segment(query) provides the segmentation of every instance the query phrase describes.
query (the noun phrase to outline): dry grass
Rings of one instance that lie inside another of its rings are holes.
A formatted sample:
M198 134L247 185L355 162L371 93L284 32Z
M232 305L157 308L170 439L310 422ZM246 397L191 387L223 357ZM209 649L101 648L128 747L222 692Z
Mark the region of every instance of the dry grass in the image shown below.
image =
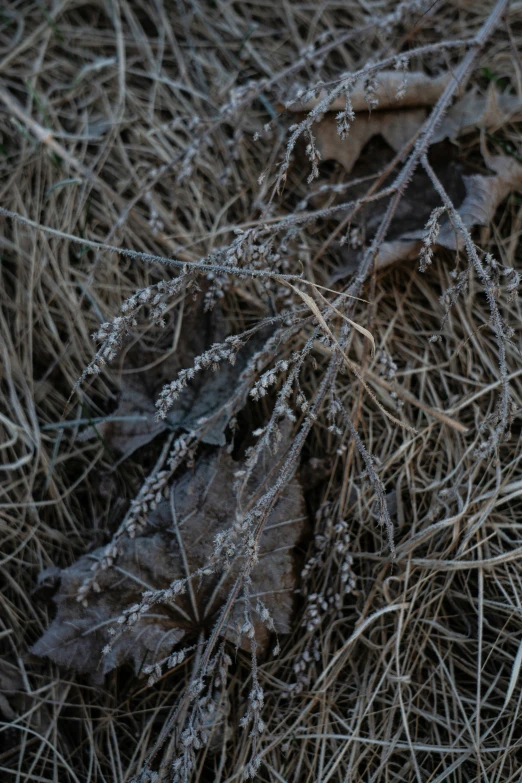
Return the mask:
M320 420L305 446L302 462L310 481L306 501L319 533L329 518L348 521L356 589L341 610L329 609L315 631L302 624L306 594L339 590L338 563L331 552L312 569L298 604L294 629L279 657L260 662L259 676L266 698L260 781L516 782L522 769L521 728L522 551L519 417L496 459L476 460L480 424L494 411L498 393L498 353L486 300L476 281L450 312L442 342L428 343L444 314L438 297L452 284L453 254L442 251L424 276L412 262L373 277L364 292L372 305L357 312L398 366L396 381L384 381L361 340L352 342L355 356L379 400L393 409L392 391L403 397L402 419L418 431L413 437L387 419L351 375L344 376L341 398L367 448L378 458L395 524L396 559L390 559L385 533L376 522L372 489L359 480L364 465L352 439L341 446ZM0 16L0 96L11 100L0 115L0 205L38 223L75 236L190 262L233 239L232 231L289 214L308 191L306 166L291 167L283 196L272 198L270 177L259 187L258 175L283 160L289 119L277 117L271 134L254 143L251 135L273 116L276 101L297 82L302 86L363 66L370 56L424 43L473 35L491 9L491 3L437 3L403 25L381 29L368 23L388 10L379 3L283 3L145 2L83 3L76 0L30 4L20 1L5 4ZM52 781L84 783L125 780L141 766L190 677L193 658L151 688L126 670L110 674L100 689L27 654L49 623L53 609L33 593L38 573L51 565L64 566L109 539L158 455L157 443L118 466L104 443L76 439L86 420L107 416L116 404L124 357L71 398L71 389L94 354L90 336L135 289L169 276L165 268L74 244L3 218L0 242L1 538L0 680L9 704L0 701L0 779L8 781ZM248 697L251 672L248 655L237 653L226 692L229 727L212 751L200 752L193 780L238 781L251 753L248 733L237 728ZM337 223L325 221L292 239L309 281L328 286L342 262L327 240ZM478 244L506 264L520 268L521 203L514 195L504 202L491 226L480 230ZM483 65L521 93L522 73L516 53L522 24L522 6L512 2L508 22L490 41ZM223 303L232 330L243 328L271 312L259 285L243 281L229 286ZM176 300L169 308L165 333L144 326L129 341L143 345L144 366L160 360L172 346L180 311ZM517 300L503 309L515 332L506 357L513 400L522 407L521 314ZM235 86L263 78L270 84L235 116L219 115ZM311 394L330 357L330 349L318 344L315 369L307 366L301 383ZM369 29L309 61L302 53L313 41L324 45L367 23ZM477 133L460 145L459 158L475 164L482 141ZM195 134L203 130L187 179L177 178ZM520 127L508 126L500 138L521 150ZM454 52L434 57L430 67L453 66L460 60ZM342 179L339 166L326 167L323 182ZM303 542L302 557L313 555L314 543Z

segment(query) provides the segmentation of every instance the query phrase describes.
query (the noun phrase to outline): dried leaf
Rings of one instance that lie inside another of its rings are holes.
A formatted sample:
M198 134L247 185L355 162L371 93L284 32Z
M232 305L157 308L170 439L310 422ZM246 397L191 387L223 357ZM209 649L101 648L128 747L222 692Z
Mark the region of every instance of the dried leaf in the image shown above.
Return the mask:
M167 429L166 421L156 421L154 401L152 394L146 390L142 381L137 377L131 379L124 377L122 381L120 398L117 407L114 412L107 420L89 428L78 437L80 441L92 439L99 435L110 450L120 455L122 461L130 456L138 449L148 444L158 435Z
M195 356L203 352L210 343L222 341L226 334L226 324L223 315L216 308L211 314L202 315L200 306L188 313L176 350L170 353L166 352L166 359L149 367L145 359L157 356L152 352L129 355L122 380L120 401L113 414L97 426L89 428L79 436L80 440L91 439L99 435L111 450L119 454L122 461L166 430L177 429L193 430L202 419L213 417L219 409L224 407L250 354L248 347L240 353L235 365L224 363L216 373L211 370L201 372L180 396L164 420L157 421L156 399L164 384L174 379L181 369L191 365ZM225 442L225 430L231 415L224 409L222 414L214 420L202 437L203 443L222 446Z
M495 156L488 159L488 166L497 173L492 176L481 175L463 176L466 195L458 209L465 226L470 229L476 226L490 224L499 205L510 192L522 188L522 166L511 158L504 156ZM422 229L404 234L396 240L383 243L376 260L376 265L381 268L400 260L406 260L418 257L424 233ZM462 235L456 233L447 219L441 223L441 227L436 244L454 250L463 248L464 242Z
M194 473L187 472L174 483L170 499L163 501L149 517L147 530L138 538L125 541L116 565L97 576L101 590L91 598L86 608L76 601L78 588L89 571L93 560L101 555L102 548L82 558L61 573L61 584L55 599L57 614L53 623L31 650L34 654L51 658L56 663L89 675L100 682L106 673L124 663L131 663L137 674L143 667L167 656L177 643L192 644L201 632L212 628L218 612L226 599L241 566L237 562L221 577L206 577L201 584L194 583L196 608L192 606L189 594L178 597L175 603L155 606L115 642L110 653L102 657L102 651L111 638L109 631L121 613L139 600L144 589L165 589L172 581L186 576L185 562L191 573L204 565L212 553L216 534L229 528L235 519L236 500L233 488L234 475L240 466L222 449L216 454L204 456L197 462ZM294 548L302 535L305 519L304 503L300 483L294 478L272 513L260 542L260 560L252 575L252 595L261 597L272 617L278 634L290 631L296 575ZM267 457L253 478L253 487L265 480L274 462ZM268 642L269 634L264 625L257 624L255 637L262 648ZM228 626L226 636L236 643L235 628Z
M383 110L388 108L430 106L434 105L443 92L451 77L451 74L442 74L436 77L430 77L422 72L407 72L404 77L402 72L394 70L392 71L381 71L376 76L377 88L374 95L378 102L377 110ZM369 110L366 98L363 83L358 83L351 95L352 108L356 112ZM294 112L310 111L325 98L327 93L323 89L317 97L304 103L298 102L291 104L288 109ZM338 111L344 109L346 102L344 96L339 96L329 105L329 111ZM404 94L397 99L397 95L404 83L404 78L406 78Z
M348 137L343 140L339 137L337 129L337 121L334 114L329 113L315 126L314 131L317 147L321 155L321 160L335 160L342 164L347 173L351 172L362 151L369 141L376 136L382 136L395 152L400 151L421 127L428 114L423 108L400 111L387 111L359 114L351 125Z
M519 121L522 117L522 101L517 95L500 94L493 84L491 84L485 97L478 94L477 90L472 90L450 108L440 126L433 136L432 144L447 139L454 140L480 128L492 131L504 126L511 121Z
M490 223L498 206L511 191L522 187L522 167L514 159L503 156L487 157L486 164L496 175L466 175L452 153L452 148L445 139L453 139L480 128L494 130L509 121L522 118L522 100L517 96L499 94L492 84L485 97L479 95L476 90L467 94L450 109L433 138L432 150L438 149L438 163L435 167L438 176L455 204L467 228ZM333 159L341 163L349 174L357 165L356 177L373 172L379 161L375 155L365 165L359 165L363 151L375 136L381 137L394 152L400 151L420 129L427 116L427 109L404 109L399 102L395 111L358 112L346 139L341 139L337 132L337 121L333 112L328 112L315 127L316 144L324 160ZM409 185L389 230L389 239L380 246L375 266L382 268L392 263L417 258L421 248L425 223L435 204L429 200L435 195L423 172L417 171ZM446 218L442 223L436 244L452 249L461 248L463 240L455 232ZM357 268L359 253L345 248L340 250L346 264L337 276L342 276ZM371 237L373 227L380 218L380 209L371 205L364 210L366 236ZM427 96L434 96L430 80L426 77ZM422 81L417 73L415 84L417 89L422 89ZM387 162L382 154L380 164ZM355 188L354 198L359 194Z
M413 137L419 131L428 115L427 108L405 109L400 107L406 105L398 101L393 110L383 111L359 111L356 116L345 139L340 138L337 131L337 121L334 111L326 113L322 120L313 127L317 147L323 160L333 159L341 163L348 173L351 172L363 149L372 138L380 135L395 152L399 152ZM448 139L455 139L479 128L494 130L507 122L522 118L522 100L516 96L499 95L492 86L485 97L480 96L475 92L471 92L455 103L444 119L434 135L432 144ZM429 88L430 80L427 76L427 97L434 97ZM423 106L432 105L427 99Z
M487 160L489 168L496 172L496 176L475 175L464 177L464 181L466 189L466 197L458 209L465 225L469 228L478 225L488 225L493 218L496 210L500 204L509 193L522 187L522 166L510 157L504 156L494 156ZM447 223L442 225L438 238L438 244L453 249L464 246L462 237L456 235L452 227Z

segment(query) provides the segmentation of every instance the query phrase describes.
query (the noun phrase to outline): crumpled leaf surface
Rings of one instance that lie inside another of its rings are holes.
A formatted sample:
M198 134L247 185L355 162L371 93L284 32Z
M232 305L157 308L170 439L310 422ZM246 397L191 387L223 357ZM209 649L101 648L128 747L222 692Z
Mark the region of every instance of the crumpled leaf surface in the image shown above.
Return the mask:
M117 639L109 655L102 656L102 649L110 640L109 630L123 611L139 601L144 590L166 588L172 581L186 576L185 561L191 573L205 564L213 551L215 534L231 527L235 518L236 500L233 488L234 474L240 467L222 448L216 453L200 457L193 471L188 471L173 484L170 499L163 501L148 518L148 527L141 536L123 543L123 550L115 566L96 577L102 590L90 598L86 608L76 600L78 588L88 573L93 560L101 554L102 549L82 557L70 567L61 571L61 583L54 600L57 607L57 615L47 631L32 648L32 653L50 658L56 663L88 675L100 683L105 674L124 663L131 663L137 674L143 666L166 657L180 641L185 645L195 643L201 630L209 633L241 566L237 561L225 575L207 577L199 586L194 583L196 611L192 605L189 594L178 596L175 603L154 606L132 628ZM273 511L261 539L259 564L253 570L251 595L255 607L255 596L259 595L271 613L277 633L287 633L290 629L296 580L295 547L303 533L305 517L302 489L297 479L293 479ZM267 476L274 460L266 458L253 478L253 489ZM256 639L262 648L268 643L269 635L264 625L256 625ZM235 629L229 625L225 636L237 643ZM239 601L237 619L242 622L242 605Z
M516 95L500 94L492 84L484 97L473 90L465 95L452 106L433 136L430 157L433 168L459 212L467 228L489 224L500 203L511 191L522 188L522 166L512 158L505 156L488 156L485 162L494 174L467 174L457 157L453 140L479 128L493 131L511 121L522 119L522 100ZM392 154L401 151L421 128L428 115L428 105L435 103L446 83L442 77L436 80L418 73L408 75L408 86L404 97L393 103L401 74L385 72L379 75L380 83L378 92L381 98L379 106L370 113L362 107L363 94L357 98L358 109L347 138L341 139L337 132L336 114L330 110L314 127L316 144L323 160L337 160L355 180L381 170L390 159ZM387 240L380 246L375 265L382 268L392 263L417 258L422 246L424 228L431 211L441 203L426 174L419 168L410 181L390 227ZM364 207L354 224L360 219L366 240L371 238L381 218L381 205L377 202ZM443 218L436 244L453 250L462 248L463 238L457 235L447 218ZM358 247L338 246L345 265L335 277L343 276L356 270L361 251ZM351 198L364 197L365 187L355 187L350 192Z
M522 166L508 156L494 156L488 159L488 166L497 173L491 176L485 175L462 176L466 192L465 198L457 208L465 226L470 229L476 226L488 225L493 218L496 210L505 197L514 190L522 189ZM376 260L376 266L382 268L397 261L412 259L418 257L422 244L424 230L420 227L418 230L404 234L394 240L383 243ZM441 221L441 228L435 244L452 250L461 249L464 245L464 238L457 234L447 218Z
M450 107L439 127L434 134L432 143L436 143L446 139L454 140L476 130L477 128L494 131L510 122L522 120L522 101L517 95L500 94L492 83L485 96L480 96L476 90L472 90Z
M370 113L366 111L358 111L346 138L342 139L338 136L336 114L330 110L314 127L317 147L323 160L333 159L341 163L348 173L351 172L363 149L373 137L382 136L394 152L399 152L421 128L429 113L429 109L424 107L434 104L438 96L429 88L430 80L427 76L426 102L419 108L401 108L402 102L397 101L395 106L387 102L388 109L384 110L379 106ZM479 128L493 130L511 121L520 120L522 116L522 100L513 95L500 95L491 87L484 98L473 91L466 95L451 107L433 136L432 143L440 142L446 139L455 139ZM435 98L431 104L427 99L431 97Z
M491 221L497 208L504 198L512 191L518 189L522 186L522 166L512 158L507 156L493 156L487 159L487 165L492 171L496 172L496 176L475 175L463 177L466 188L466 197L458 209L465 225L470 228L475 225L488 225ZM441 229L438 239L438 244L453 249L457 248L455 233L447 222ZM462 245L461 237L458 246Z
M121 393L117 408L107 420L89 428L79 436L80 440L93 439L98 433L110 450L120 455L122 461L150 442L161 433L171 429L184 429L189 431L196 427L200 419L210 417L226 404L249 355L248 346L240 352L235 365L223 361L217 374L210 370L199 373L180 396L164 420L157 420L155 402L164 384L174 379L180 370L192 364L194 357L206 350L210 344L222 341L226 336L226 324L222 313L216 308L210 313L202 314L201 302L183 317L183 325L176 349L158 363L156 354L151 351L137 355L136 349L127 358L121 383ZM203 443L222 446L225 442L225 430L231 415L225 410L210 425L201 439Z
M335 160L342 164L347 173L351 172L362 151L369 141L376 136L381 136L395 152L400 151L422 125L427 115L426 111L421 108L399 111L382 111L357 115L350 128L348 137L343 140L338 135L335 114L329 112L314 128L317 147L321 155L321 160Z

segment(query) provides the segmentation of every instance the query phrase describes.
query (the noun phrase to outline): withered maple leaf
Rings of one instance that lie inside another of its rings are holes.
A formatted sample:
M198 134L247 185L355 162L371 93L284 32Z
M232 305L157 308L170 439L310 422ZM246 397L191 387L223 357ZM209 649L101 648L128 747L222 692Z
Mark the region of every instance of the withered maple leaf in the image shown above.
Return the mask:
M170 654L176 644L190 645L202 634L209 633L239 572L240 562L233 562L229 570L193 583L193 591L178 597L173 602L154 606L128 631L117 638L109 654L102 656L102 650L112 638L109 632L123 611L139 601L144 590L164 589L175 579L184 578L206 564L213 551L215 535L229 528L234 522L236 510L234 476L240 465L223 449L199 458L193 472L189 470L172 484L170 495L148 518L148 526L141 536L123 541L121 554L114 566L97 575L101 591L91 596L86 607L77 601L78 589L89 572L93 560L101 555L101 549L83 557L60 573L60 586L53 600L57 608L57 615L48 629L32 648L32 654L48 657L58 664L88 675L95 681L101 682L105 674L124 663L131 663L136 673ZM296 546L303 533L305 518L303 495L299 481L294 478L273 510L261 538L259 562L253 571L250 592L252 603L259 597L269 611L277 633L287 633L290 629L296 580ZM224 636L237 643L236 622L242 620L241 600ZM253 478L253 489L269 474L274 459L267 458ZM268 644L270 634L264 625L257 623L256 638L261 650Z

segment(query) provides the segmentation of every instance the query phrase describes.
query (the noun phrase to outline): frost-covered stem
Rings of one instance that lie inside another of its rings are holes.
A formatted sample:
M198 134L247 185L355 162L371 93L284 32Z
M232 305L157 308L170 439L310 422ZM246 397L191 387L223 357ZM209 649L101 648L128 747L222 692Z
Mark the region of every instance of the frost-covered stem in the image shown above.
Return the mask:
M154 264L160 264L182 270L186 268L204 273L217 273L234 274L241 278L249 277L254 278L280 279L303 283L301 275L283 273L260 269L253 269L216 263L207 260L210 256L189 262L125 248L80 237L46 226L0 206L0 214L22 224L79 245L90 247L94 250L112 252L134 260L139 260ZM281 221L281 228L287 227L285 221ZM320 218L321 213L317 213Z
M332 358L306 418L289 451L276 482L257 502L249 514L253 519L259 511L259 520L251 538L252 546L256 548L268 517L282 491L295 471L298 459L307 437L317 417L329 389L334 381L342 361L340 353L336 352ZM240 596L245 582L249 578L252 565L247 561L240 574L232 586L209 639L199 667L200 676L203 676L208 667L212 654L231 615L233 608ZM190 693L185 693L165 725L143 767L149 768L168 737L171 729L190 697Z
M511 409L509 382L509 374L506 359L506 342L508 338L503 320L494 294L495 286L480 259L470 233L441 183L430 165L426 155L422 159L422 164L445 207L453 225L463 238L469 260L473 266L483 286L491 314L491 326L497 342L501 387L498 411L499 420L495 430L495 436L483 451L485 455L495 449L499 440L506 436L510 429Z
M355 280L347 290L352 295L358 296L386 235L387 231L408 184L422 158L426 155L434 133L441 121L456 93L463 89L471 73L476 58L488 40L506 9L509 0L497 0L491 13L474 39L468 52L462 62L455 70L453 76L432 110L407 161L391 187L393 194L385 214L370 247L364 257Z
M348 343L348 335L342 334L339 344L334 346L332 358L310 408L294 441L287 453L274 482L262 495L253 501L252 507L245 515L242 526L244 563L242 570L232 587L203 653L194 682L201 683L209 670L213 653L231 617L234 607L239 599L256 561L260 538L271 512L294 473L304 444L316 420L327 393L331 389L344 358L343 352ZM355 280L347 290L351 294L358 296L373 267L374 260L386 236L389 226L406 187L419 163L427 151L435 131L456 93L462 88L470 74L477 55L483 47L507 6L507 0L498 0L489 17L477 35L470 43L470 48L427 120L407 160L391 188L374 196L375 199L390 195L390 201L373 242L363 258ZM146 763L148 767L160 750L185 706L194 699L194 691L190 689L181 698L176 708L164 727ZM259 274L281 280L295 278L269 272L229 266L225 264L205 265L207 272L210 266L227 274L237 274L240 279ZM272 234L285 226L290 227L291 220L278 222L276 227L263 229L262 236ZM310 116L308 128L324 109L328 107L328 103ZM204 133L208 138L224 119L222 117ZM304 225L312 219L308 216L301 216L292 225ZM359 439L361 453L371 462L370 457ZM351 203L350 208L355 209L363 201ZM360 438L353 427L352 437ZM347 309L354 308L352 303L347 305ZM363 76L371 74L368 69ZM376 68L384 67L381 62ZM233 107L236 111L239 103Z
M288 409L287 400L300 373L302 366L320 333L320 329L316 328L294 360L295 362L279 394L271 416L258 442L252 450L248 457L245 470L245 474L241 477L241 486L238 491L238 497L240 498L248 483L251 477L252 473L263 450L271 445L271 440L279 418L288 415Z
M255 524L252 533L253 544L257 546L267 520L277 501L281 492L290 480L296 470L299 457L305 442L314 424L317 420L320 409L329 390L334 381L342 361L341 351L337 350L331 360L328 368L313 401L311 408L285 457L284 464L275 483L258 500L248 514L251 521L258 520ZM341 344L341 349L345 347Z
M311 130L313 124L321 118L335 99L351 89L356 82L362 79L370 80L379 72L389 66L397 64L398 54L375 63L369 64L345 78L334 88L307 114L306 118L295 126L288 142L285 157L277 183L278 190L284 182L290 163L290 156L300 136L304 133L310 141L307 150L313 166L312 179L317 171L317 155ZM491 25L488 25L489 19L475 38L427 45L407 53L409 57L428 53L446 47L454 45L460 47L467 45L471 47L455 76L454 81L450 81L430 117L435 115L439 104L443 107L442 112L436 119L431 130L429 120L426 129L429 134L429 139L441 118L457 87L461 88L478 52L483 45L498 20L496 14ZM508 0L500 0L501 4Z
M487 42L501 18L508 5L509 0L497 0L493 9L471 44L470 49L459 66L455 70L452 78L448 83L427 120L425 125L410 157L395 182L395 186L402 192L409 181L422 156L426 154L434 132L440 123L456 93L463 89L472 72L476 58Z
M101 558L92 565L91 572L83 581L78 590L77 600L86 606L88 597L92 591L99 592L99 586L96 581L97 575L102 571L110 569L120 554L121 544L124 539L133 538L142 530L146 522L146 516L149 510L153 510L163 498L168 481L183 459L185 459L189 450L194 444L186 434L175 440L174 447L170 448L175 435L171 435L165 443L160 456L151 472L143 484L137 496L132 502L127 513L114 534L109 544L105 546ZM161 470L169 455L170 450L169 470Z
M312 57L316 59L325 57L329 52L346 43L374 29L385 29L400 24L407 25L413 9L419 10L419 2L415 0L405 0L396 5L395 9L390 13L380 18L373 17L369 22L360 27L349 30L330 42L316 49L307 49L303 56L295 60L288 66L270 78L261 80L256 86L256 90L248 90L243 98L232 102L223 108L218 119L208 127L189 148L182 151L167 163L160 167L155 175L136 195L124 209L114 227L113 231L120 227L127 219L131 211L144 196L146 192L150 191L161 179L166 174L179 164L184 162L188 156L194 157L194 150L208 142L211 137L221 126L225 122L229 122L232 114L237 114L248 107L261 93L265 93L273 87L284 82L288 77L307 65ZM465 40L456 44L460 46L465 45ZM432 4L430 0L423 5L428 6ZM391 60L396 61L396 57Z
M312 109L306 117L315 119L329 109L330 104L343 93L347 85L375 75L391 66L396 66L402 55L394 54L375 63L368 64L362 68L338 79L323 83L323 88L334 84L338 85ZM449 41L441 41L431 44L427 44L407 51L408 60L419 57L439 51L443 49L463 48L467 46L471 46L476 42L476 38L466 38ZM298 103L302 100L302 96L295 99L292 103Z
M99 573L110 568L119 556L122 542L125 538L134 538L143 528L146 522L148 512L154 509L164 497L174 474L181 464L196 448L209 424L208 418L196 431L178 437L171 449L173 436L169 437L155 466L145 481L122 521L104 550L100 559L93 564L91 572L83 581L78 591L77 600L85 604L91 592L97 592L98 588L96 578ZM251 385L253 376L260 364L264 364L273 358L273 351L278 342L284 342L312 318L304 318L293 326L279 329L266 342L262 349L255 354L241 374L237 388L231 400L227 401L223 407L216 411L210 419L220 416L225 406L233 416ZM252 328L252 333L264 324ZM280 319L274 318L267 322L272 323Z
M163 280L137 291L121 305L121 315L114 318L112 322L103 323L92 338L103 343L74 386L78 389L88 375L99 374L105 365L114 359L121 348L125 336L138 325L137 318L141 311L146 307L150 308L149 319L156 325L164 327L165 323L163 317L168 301L185 290L196 285L195 270L190 270L186 267L176 278L167 282Z

